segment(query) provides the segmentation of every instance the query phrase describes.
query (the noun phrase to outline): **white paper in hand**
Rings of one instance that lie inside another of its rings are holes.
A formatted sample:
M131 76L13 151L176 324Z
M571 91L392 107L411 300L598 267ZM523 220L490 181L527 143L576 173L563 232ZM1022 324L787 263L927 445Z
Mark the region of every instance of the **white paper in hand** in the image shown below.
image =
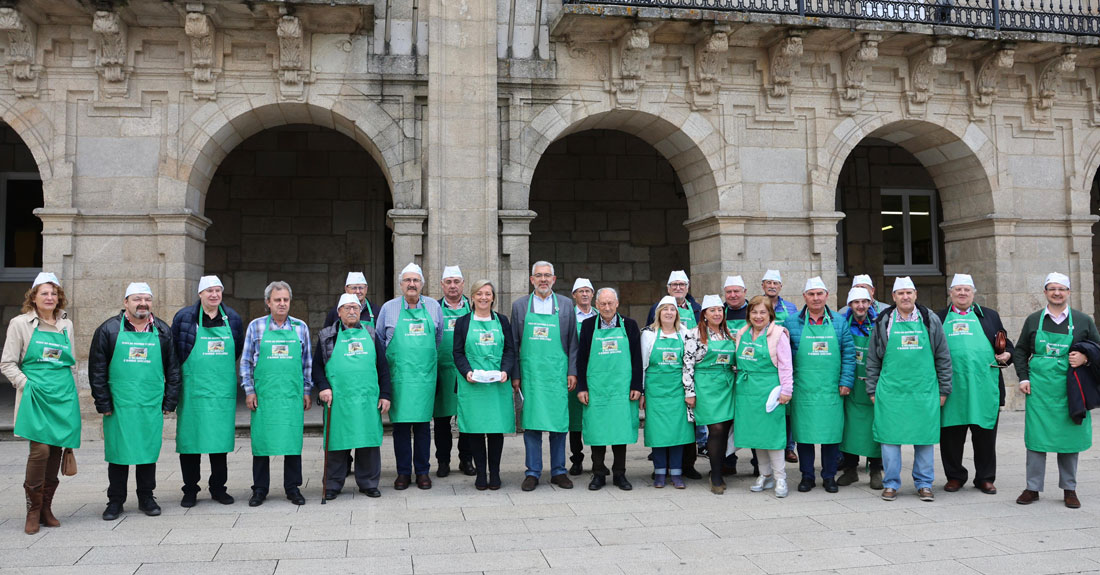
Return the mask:
M498 370L482 370L474 369L472 377L476 382L487 383L499 382L501 379L501 372Z
M766 412L769 413L773 412L779 405L780 390L781 390L780 386L776 386L770 393L766 403Z

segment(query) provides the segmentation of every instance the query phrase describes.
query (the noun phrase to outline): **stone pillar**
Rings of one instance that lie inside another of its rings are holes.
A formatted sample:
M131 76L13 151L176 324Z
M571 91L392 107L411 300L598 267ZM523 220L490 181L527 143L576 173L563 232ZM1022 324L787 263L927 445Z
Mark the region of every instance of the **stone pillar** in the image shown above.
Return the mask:
M394 268L394 277L387 280L393 283L395 294L401 294L398 276L401 270L410 262L415 262L423 266L424 225L428 214L427 210L421 209L392 209L387 212L388 224L393 232ZM430 277L425 277L425 292L431 296L434 284L430 281ZM429 276L429 271L425 268L424 273Z
M745 224L748 218L742 215L719 212L713 212L689 220L684 223L689 232L689 242L691 269L691 289L696 298L700 298L707 293L720 293L726 275L744 275L750 294L755 294L752 285L754 274L742 269L746 256ZM662 281L667 278L654 278L654 281Z
M498 207L498 179L499 145L497 87L497 0L430 0L428 26L429 35L428 114L425 136L427 153L426 204L431 213L424 265L428 287L438 285L442 268L447 265L460 265L468 281L494 277L499 268ZM403 264L394 262L398 270Z
M500 223L501 261L500 277L497 297L499 310L507 314L512 302L530 292L530 241L530 224L537 214L529 210L499 210ZM556 286L559 292L562 286ZM572 286L565 286L566 291Z

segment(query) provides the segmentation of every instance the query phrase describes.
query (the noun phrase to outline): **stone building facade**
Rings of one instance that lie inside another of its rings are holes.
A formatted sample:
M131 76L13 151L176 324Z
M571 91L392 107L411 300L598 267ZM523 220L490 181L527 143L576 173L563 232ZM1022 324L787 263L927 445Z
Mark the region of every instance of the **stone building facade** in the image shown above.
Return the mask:
M924 301L942 304L946 278L959 271L974 275L982 303L999 309L1013 332L1041 302L1040 281L1049 270L1066 271L1074 281L1073 306L1093 312L1096 176L1100 163L1100 49L1095 34L995 30L948 14L916 23L875 20L862 12L849 18L674 8L672 0L638 0L649 7L554 0L303 0L294 2L21 0L1 2L0 118L8 130L0 145L0 168L40 177L41 267L59 274L71 299L82 359L94 327L117 310L127 282L148 280L164 317L192 301L199 276L221 273L233 304L250 317L262 314L261 287L271 279L289 279L296 290L295 314L315 324L340 291L347 268L367 270L376 304L394 291L394 264L422 263L433 295L443 266L460 264L468 278L492 278L504 305L528 290L529 265L543 256L558 264L560 290L581 273L622 289L625 309L636 318L658 297L669 269L689 269L695 295L717 292L725 275L738 273L755 285L768 267L781 269L794 302L805 279L819 274L841 295L855 273L870 273L884 286L895 274L918 275ZM32 268L5 262L0 284L5 321L15 314ZM1077 31L1096 31L1095 15L1071 20ZM7 204L6 226L23 223ZM923 19L922 3L906 8Z

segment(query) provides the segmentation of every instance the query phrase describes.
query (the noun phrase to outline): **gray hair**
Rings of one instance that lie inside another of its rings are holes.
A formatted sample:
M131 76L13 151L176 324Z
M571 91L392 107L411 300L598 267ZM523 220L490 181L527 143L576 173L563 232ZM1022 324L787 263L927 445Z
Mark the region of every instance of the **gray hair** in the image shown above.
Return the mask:
M264 301L270 300L272 293L276 290L287 290L289 295L293 300L293 295L292 290L289 284L283 281L273 281L264 289Z
M619 296L618 291L611 287L604 287L599 289L596 293L596 299L598 300L601 294L605 292L611 292L615 297L616 301L619 301Z
M555 275L554 267L552 263L545 261L541 260L536 262L532 265L531 271L531 275L535 275L535 269L538 267L549 267L551 271L551 275Z

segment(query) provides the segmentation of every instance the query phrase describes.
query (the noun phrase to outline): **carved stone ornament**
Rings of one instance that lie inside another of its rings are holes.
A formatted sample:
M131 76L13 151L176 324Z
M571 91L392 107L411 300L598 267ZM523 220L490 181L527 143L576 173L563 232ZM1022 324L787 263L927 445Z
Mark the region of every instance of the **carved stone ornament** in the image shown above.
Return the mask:
M783 39L770 49L770 75L771 83L770 90L773 97L780 98L788 95L794 69L803 53L803 41L800 31L792 30L789 35Z
M845 89L840 93L843 99L853 101L859 100L862 96L865 86L865 78L871 64L878 59L878 45L881 40L881 35L869 33L865 33L857 46L846 52L843 58Z
M93 32L99 36L99 50L97 54L97 69L100 75L105 82L105 89L108 96L124 95L127 91L128 70L126 65L128 55L127 32L126 26L118 13L100 10L95 13L92 26Z
M650 40L646 28L638 26L632 29L622 41L621 54L621 67L622 85L619 92L632 93L636 91L639 81L644 79L645 66L648 58L646 53L650 45Z
M924 104L931 98L934 92L934 82L936 69L946 64L947 60L947 47L950 43L949 39L937 38L933 44L910 57L909 61L910 73L910 101L915 104Z
M696 47L696 72L699 84L697 91L698 94L708 95L714 93L724 56L729 51L729 37L727 32L719 30L707 35Z
M189 12L186 17L185 28L186 35L190 38L192 71L192 90L194 99L215 99L216 93L216 87L215 82L217 73L214 67L215 63L214 48L214 28L209 16L201 12Z
M1049 110L1053 104L1058 86L1062 76L1073 73L1076 67L1077 49L1072 47L1065 47L1060 55L1050 60L1043 65L1039 76L1035 104L1036 108L1040 110Z
M996 97L999 79L1002 71L1013 68L1016 47L1015 43L1005 42L992 54L982 61L978 70L976 81L977 86L975 103L980 106L991 106Z
M10 67L12 78L12 87L20 97L37 95L38 87L38 67L36 61L36 25L15 9L10 7L2 7L0 11L0 30L8 33L7 63Z
M280 49L279 72L280 80L284 86L294 86L302 83L301 72L303 65L303 32L300 20L297 16L285 15L279 18L277 29Z

